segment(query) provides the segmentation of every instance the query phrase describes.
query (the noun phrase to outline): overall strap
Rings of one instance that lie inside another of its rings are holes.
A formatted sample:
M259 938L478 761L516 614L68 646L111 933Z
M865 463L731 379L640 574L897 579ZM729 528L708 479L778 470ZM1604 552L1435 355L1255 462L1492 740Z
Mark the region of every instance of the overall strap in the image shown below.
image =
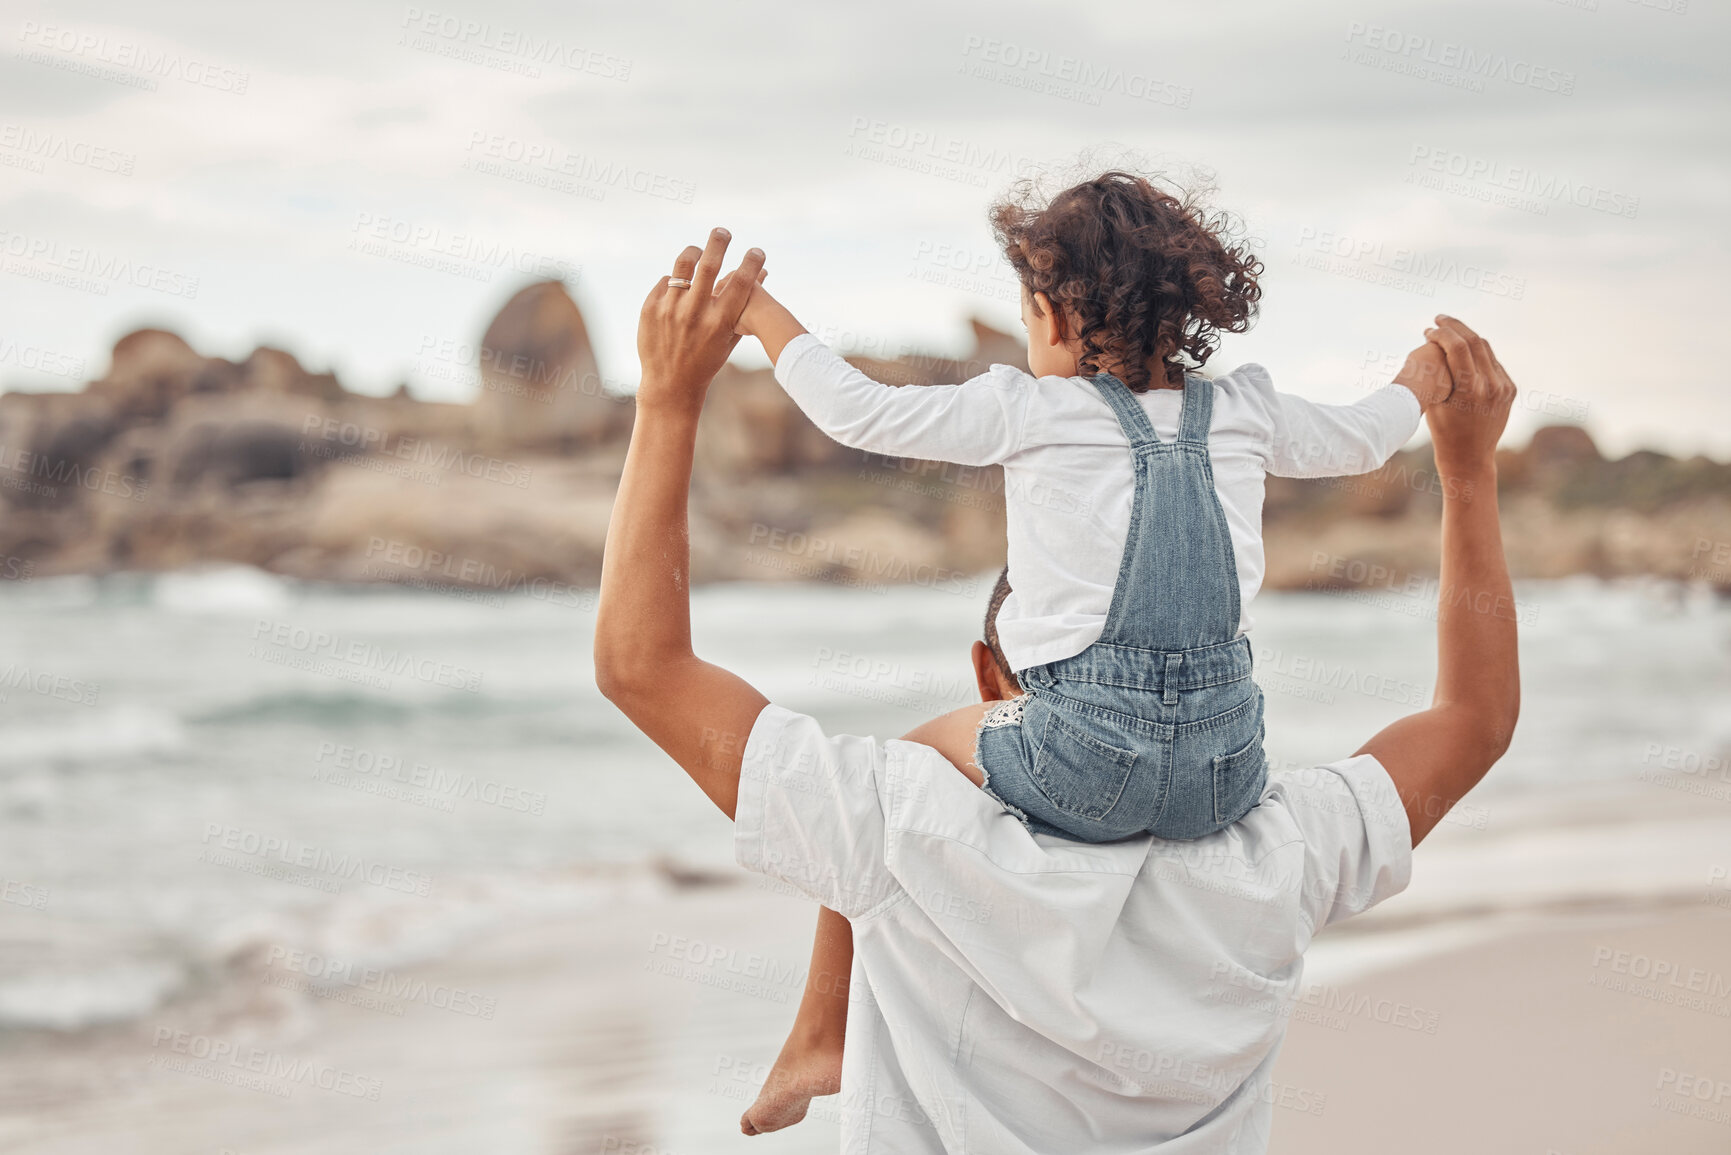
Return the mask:
M1185 376L1180 424L1177 440L1180 443L1207 446L1211 427L1214 396L1214 386L1212 382L1197 376Z
M1109 372L1094 376L1093 381L1103 398L1112 407L1133 450L1161 443L1136 394Z

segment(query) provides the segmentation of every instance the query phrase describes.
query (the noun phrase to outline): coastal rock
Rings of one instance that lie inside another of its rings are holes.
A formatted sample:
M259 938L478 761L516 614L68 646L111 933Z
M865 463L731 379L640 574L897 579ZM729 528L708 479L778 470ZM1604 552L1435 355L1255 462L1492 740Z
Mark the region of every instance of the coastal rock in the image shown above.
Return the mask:
M522 289L506 303L482 337L479 360L481 394L475 407L478 427L491 445L535 452L570 452L617 437L630 428L630 408L616 391L605 388L581 313L561 282L541 281Z
M635 406L600 376L580 311L560 283L537 282L511 296L480 340L480 394L468 405L353 394L282 349L260 348L239 362L200 355L173 332L144 328L117 341L107 373L78 393L0 393L0 574L42 575L239 562L309 579L391 583L474 598L519 593L593 605L576 591L595 582ZM821 581L869 588L904 582L967 592L1004 561L1003 472L868 455L832 442L805 418L767 371L725 366L711 387L699 430L690 515L693 581ZM1511 565L1517 577L1656 575L1731 590L1731 464L1644 452L1606 460L1583 428L1543 428L1525 448L1499 452L1500 488ZM1268 588L1318 590L1420 585L1437 572L1437 519L1444 490L1427 448L1405 451L1370 475L1309 481L1268 478L1264 520ZM1021 340L974 322L975 350L963 357L850 358L875 378L910 389L962 381L999 362L1025 366Z

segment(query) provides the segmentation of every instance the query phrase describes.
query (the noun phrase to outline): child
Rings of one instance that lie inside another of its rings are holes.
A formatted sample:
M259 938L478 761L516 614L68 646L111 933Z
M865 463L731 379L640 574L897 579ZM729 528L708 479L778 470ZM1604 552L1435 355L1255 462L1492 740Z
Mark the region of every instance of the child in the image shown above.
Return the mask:
M1129 173L1108 172L1039 203L1028 188L993 209L994 232L1021 281L1030 373L1000 364L958 386L890 387L871 380L820 343L759 285L737 327L762 341L778 379L810 420L843 444L877 454L1004 468L1010 592L996 618L998 639L1024 694L1008 702L962 708L918 728L909 738L935 747L1033 832L1098 843L1144 833L1170 839L1198 839L1235 822L1257 803L1266 780L1262 696L1252 679L1248 605L1261 585L1264 565L1260 528L1264 475L1310 477L1361 473L1379 467L1415 432L1422 410L1452 388L1438 347L1423 345L1392 384L1351 405L1327 407L1274 391L1266 370L1250 364L1211 380L1196 375L1217 346L1218 333L1247 330L1259 299L1260 262L1227 235L1225 222ZM809 988L793 1033L742 1129L751 1135L799 1120L810 1096L837 1090L846 1000ZM847 920L825 910L808 981L833 992L848 973L852 946Z

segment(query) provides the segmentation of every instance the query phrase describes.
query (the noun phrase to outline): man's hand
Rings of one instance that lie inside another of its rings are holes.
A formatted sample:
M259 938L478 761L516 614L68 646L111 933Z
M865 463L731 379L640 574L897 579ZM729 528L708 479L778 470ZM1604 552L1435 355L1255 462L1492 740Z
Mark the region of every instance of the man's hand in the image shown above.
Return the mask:
M1432 407L1447 400L1456 387L1443 349L1428 338L1429 330L1426 341L1409 353L1399 373L1394 377L1393 382L1407 387L1419 401L1421 409L1428 412Z
M1426 412L1440 475L1456 472L1479 470L1494 463L1494 450L1505 428L1517 389L1487 342L1458 319L1439 315L1437 327L1426 330L1426 340L1444 354L1455 386L1453 397Z
M728 240L726 230L715 229L703 251L688 246L675 262L674 276L692 280L690 288L671 288L664 277L647 298L640 319L638 344L643 371L632 435L608 530L594 640L597 687L680 765L730 818L736 811L743 748L766 698L737 676L694 655L691 641L688 502L699 415L707 387L738 340L733 328L754 284L761 279L763 254L754 248L724 283L715 284Z
M730 237L726 229L713 229L703 250L689 245L675 261L672 277L691 281L690 288L671 287L666 276L650 291L640 314L637 345L643 375L637 397L638 409L673 409L694 413L700 409L708 386L740 338L734 329L754 286L761 279L764 254L753 247L718 292L716 281Z
M1503 550L1498 519L1495 450L1515 395L1515 387L1485 341L1457 320L1441 316L1426 336L1445 354L1456 387L1452 398L1426 411L1443 492L1441 569L1438 586L1438 662L1435 695L1429 709L1399 719L1372 738L1360 752L1375 756L1393 780L1407 813L1412 843L1416 846L1506 751L1518 717L1520 699L1516 607Z

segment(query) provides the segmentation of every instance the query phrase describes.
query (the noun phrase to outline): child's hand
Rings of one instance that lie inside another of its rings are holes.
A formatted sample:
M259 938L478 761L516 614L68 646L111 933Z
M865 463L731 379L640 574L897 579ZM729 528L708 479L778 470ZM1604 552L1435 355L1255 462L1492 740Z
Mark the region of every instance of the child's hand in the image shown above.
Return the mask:
M1403 385L1415 395L1424 411L1447 400L1452 395L1455 386L1445 354L1437 344L1427 340L1409 354L1399 373L1393 379L1394 383Z
M756 275L756 283L753 287L745 309L735 324L734 331L737 336L755 335L745 318L751 312L752 302L765 295L760 286L767 276L767 268L762 268ZM731 282L737 270L724 276L715 286L714 294L719 297Z
M772 364L778 361L785 345L795 337L807 331L792 314L763 287L760 275L735 326L735 333L744 336L753 336L759 340Z
M780 308L779 303L764 289L762 284L764 277L760 276L735 327L739 335L761 337L764 325L771 312Z

